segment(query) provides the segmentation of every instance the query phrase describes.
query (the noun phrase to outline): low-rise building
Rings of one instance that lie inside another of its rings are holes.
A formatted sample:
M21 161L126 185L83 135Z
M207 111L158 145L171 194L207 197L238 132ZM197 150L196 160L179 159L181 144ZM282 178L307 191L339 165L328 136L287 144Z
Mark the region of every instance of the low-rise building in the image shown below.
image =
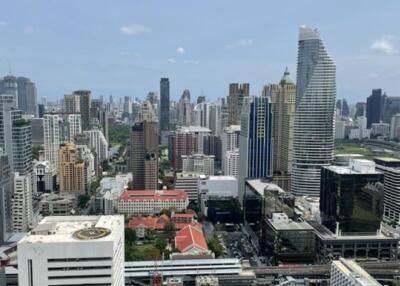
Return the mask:
M34 184L35 191L42 193L48 193L52 192L56 190L56 169L51 165L49 161L38 161L34 160L33 174Z
M118 199L124 191L128 188L128 184L132 179L132 173L126 174L120 174L113 177L105 177L100 181L100 185L97 191L96 198L95 203L96 201L96 208L106 215L110 215L117 212Z
M215 161L214 163L215 156L213 155L196 154L192 155L183 155L181 156L182 160L182 172L189 173L202 173L206 175L214 175L215 165Z
M181 190L153 190L134 191L130 190L122 193L118 200L118 204L117 208L119 214L134 215L149 215L158 214L164 209L170 210L174 210L178 212L183 212L187 208L189 201L187 194Z
M56 194L44 194L39 204L40 213L44 216L65 216L74 214L74 210L77 205L76 197L74 195L65 193L63 194Z
M190 254L196 254L205 253L209 252L207 244L201 227L189 225L184 228L176 233L175 240L175 246L181 253Z
M184 190L188 196L189 200L195 202L199 201L198 200L198 180L201 175L203 174L199 173L187 173L181 172L183 173L176 173L175 182L175 189L178 190Z

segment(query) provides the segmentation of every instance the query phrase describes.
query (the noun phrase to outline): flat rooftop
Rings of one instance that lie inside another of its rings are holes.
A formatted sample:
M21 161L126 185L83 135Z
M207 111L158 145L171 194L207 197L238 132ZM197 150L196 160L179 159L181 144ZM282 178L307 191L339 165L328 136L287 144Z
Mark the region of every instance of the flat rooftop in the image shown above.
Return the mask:
M372 172L372 170L360 172L354 169L353 169L349 166L341 166L331 165L322 167L338 174L360 175L375 174L381 174L381 172L374 170ZM357 159L360 160L365 160L363 159Z
M225 176L227 175L221 176L208 176L202 175L201 174L200 179L212 181L237 181L236 177L232 176Z
M94 240L109 241L113 241L115 237L114 231L124 225L124 216L116 215L111 216L50 216L46 217L39 223L37 227L27 234L24 238L20 240L19 244L42 243L76 242L89 242Z
M187 200L187 193L183 190L129 190L123 192L119 198L120 201L162 201L183 200Z
M310 226L307 222L303 221L302 222L298 222L291 220L290 220L286 222L273 222L273 220L272 219L268 219L269 222L274 229L278 231L290 231L303 230L312 231L314 230L312 226Z
M331 262L337 267L337 268L341 270L341 272L348 276L353 276L358 283L359 281L359 285L368 286L382 286L382 285L366 272L363 268L358 265L355 261L341 258L340 260Z
M273 191L277 191L280 193L286 193L284 190L277 185L271 182L265 181L261 179L253 179L249 180L246 180L246 183L252 188L256 191L262 196L264 196L264 191L266 190Z

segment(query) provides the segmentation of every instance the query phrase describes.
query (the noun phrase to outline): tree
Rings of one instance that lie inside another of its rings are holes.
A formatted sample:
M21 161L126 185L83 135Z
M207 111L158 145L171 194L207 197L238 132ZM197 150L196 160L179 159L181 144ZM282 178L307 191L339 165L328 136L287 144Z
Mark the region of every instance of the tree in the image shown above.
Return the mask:
M218 257L222 255L223 251L223 247L220 242L217 236L217 235L214 234L213 238L207 241L208 248L213 252L214 252L215 256Z
M78 198L78 207L82 209L86 207L87 204L90 199L90 196L85 194L83 195L79 195Z
M129 228L125 228L125 243L127 244L131 244L136 241L137 237L136 232L134 229Z
M167 222L164 226L163 231L164 229L164 232L170 240L174 238L175 234L175 224L172 222Z
M168 209L162 209L160 213L161 215L164 214L168 216L169 217L171 217L171 211Z

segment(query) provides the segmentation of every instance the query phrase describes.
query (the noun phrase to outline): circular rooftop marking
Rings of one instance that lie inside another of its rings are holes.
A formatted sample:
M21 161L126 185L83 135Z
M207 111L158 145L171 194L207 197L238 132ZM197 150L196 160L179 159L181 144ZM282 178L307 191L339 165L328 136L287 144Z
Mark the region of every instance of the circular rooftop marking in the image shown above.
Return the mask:
M74 232L73 237L80 240L92 240L102 238L108 236L111 232L109 229L100 227L90 227L92 228L88 228L77 230L78 231Z

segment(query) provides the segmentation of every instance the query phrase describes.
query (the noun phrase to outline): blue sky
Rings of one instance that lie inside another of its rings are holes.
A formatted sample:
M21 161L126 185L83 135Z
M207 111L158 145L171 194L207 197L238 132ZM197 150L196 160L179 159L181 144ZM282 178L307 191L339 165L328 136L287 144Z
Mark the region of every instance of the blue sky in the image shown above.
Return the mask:
M128 95L144 98L148 91L159 90L159 77L169 77L171 84L171 98L177 99L185 88L190 89L193 99L202 93L210 99L226 96L229 82L250 82L251 94L260 94L263 84L278 82L287 65L294 80L297 54L298 27L303 24L318 28L329 52L337 66L337 96L346 98L351 102L364 100L372 88L382 87L389 95L400 96L400 17L400 1L337 0L333 1L309 0L263 1L207 0L202 1L166 0L113 0L24 0L3 0L0 6L0 75L7 74L10 66L14 74L29 77L36 82L39 95L54 100L76 89L91 89L95 97L112 94L116 97Z

